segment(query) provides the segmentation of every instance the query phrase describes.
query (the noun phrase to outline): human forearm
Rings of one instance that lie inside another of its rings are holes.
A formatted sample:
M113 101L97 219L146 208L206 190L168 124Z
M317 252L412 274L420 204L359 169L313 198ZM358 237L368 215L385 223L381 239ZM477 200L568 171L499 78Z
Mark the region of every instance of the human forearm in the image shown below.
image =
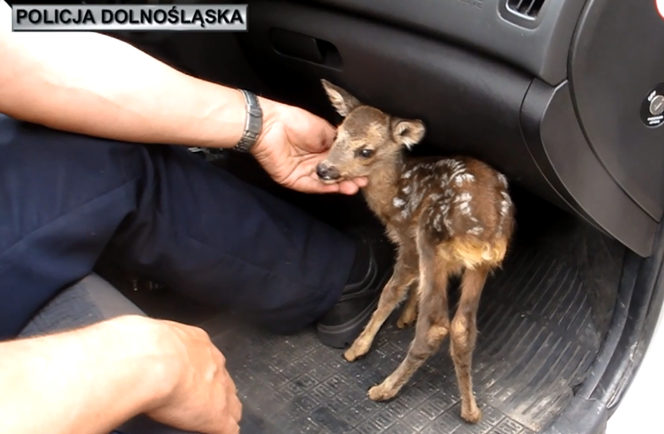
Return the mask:
M90 33L0 33L0 58L3 65L0 69L0 111L14 117L58 129L102 137L141 143L157 143L211 147L231 147L241 138L245 120L244 98L237 90L207 82L183 74L124 42L100 34ZM265 107L271 102L261 101Z
M146 321L129 318L100 324L76 331L49 336L4 343L0 343L0 432L22 434L53 433L104 434L131 417L148 409L154 402L167 393L168 382L160 383L159 376L167 369L156 343L152 344L142 324ZM143 332L145 338L136 337Z

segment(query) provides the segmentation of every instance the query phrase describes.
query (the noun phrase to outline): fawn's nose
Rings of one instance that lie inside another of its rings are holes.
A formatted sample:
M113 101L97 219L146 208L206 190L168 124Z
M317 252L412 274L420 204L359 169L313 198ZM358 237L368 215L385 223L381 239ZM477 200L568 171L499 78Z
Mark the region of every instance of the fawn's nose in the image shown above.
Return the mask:
M317 174L320 179L329 181L330 180L335 180L339 178L340 174L337 168L333 166L327 166L321 163L317 166L316 171Z

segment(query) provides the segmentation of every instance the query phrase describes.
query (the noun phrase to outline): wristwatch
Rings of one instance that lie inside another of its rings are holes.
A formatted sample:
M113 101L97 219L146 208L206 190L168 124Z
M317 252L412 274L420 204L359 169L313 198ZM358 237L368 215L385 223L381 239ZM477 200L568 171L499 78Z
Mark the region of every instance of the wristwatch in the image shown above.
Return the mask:
M263 114L257 97L251 92L241 89L240 91L245 98L246 106L246 113L247 113L243 135L239 142L231 149L241 152L249 152L257 140L262 130L263 120Z

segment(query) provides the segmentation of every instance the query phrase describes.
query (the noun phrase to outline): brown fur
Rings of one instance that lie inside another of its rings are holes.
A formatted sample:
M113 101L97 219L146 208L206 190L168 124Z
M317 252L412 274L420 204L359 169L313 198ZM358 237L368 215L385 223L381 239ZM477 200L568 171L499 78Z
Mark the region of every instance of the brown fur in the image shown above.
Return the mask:
M408 294L408 300L397 325L404 328L416 321L415 336L406 356L398 368L380 384L369 389L369 398L379 401L393 398L414 373L450 334L452 356L462 399L461 417L474 424L482 418L472 391L471 362L477 334L476 315L482 290L489 273L501 265L508 249L514 226L514 208L509 195L506 177L482 162L468 157L446 158L434 157L408 158L402 150L420 142L426 130L421 121L396 118L375 108L364 105L346 91L323 80L323 85L333 105L344 118L328 158L318 166L323 182L338 182L343 179L364 176L368 177L369 183L363 190L367 203L385 226L387 235L399 248L394 273L382 292L378 305L365 329L344 354L346 360L353 361L367 353L376 335L389 315ZM451 322L448 314L447 286L450 276L462 274L461 295L458 308Z

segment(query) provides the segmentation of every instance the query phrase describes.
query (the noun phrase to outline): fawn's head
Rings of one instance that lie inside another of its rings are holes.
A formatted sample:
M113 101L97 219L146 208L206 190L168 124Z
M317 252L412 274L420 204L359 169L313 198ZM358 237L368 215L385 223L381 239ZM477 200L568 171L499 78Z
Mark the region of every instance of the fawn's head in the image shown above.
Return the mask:
M334 108L344 118L337 130L337 134L327 159L318 164L316 171L318 176L324 183L334 183L349 178L369 176L378 168L396 164L404 147L410 148L421 140L425 133L425 127L422 121L401 119L387 114L376 108L362 104L358 99L343 89L323 79L322 84Z

